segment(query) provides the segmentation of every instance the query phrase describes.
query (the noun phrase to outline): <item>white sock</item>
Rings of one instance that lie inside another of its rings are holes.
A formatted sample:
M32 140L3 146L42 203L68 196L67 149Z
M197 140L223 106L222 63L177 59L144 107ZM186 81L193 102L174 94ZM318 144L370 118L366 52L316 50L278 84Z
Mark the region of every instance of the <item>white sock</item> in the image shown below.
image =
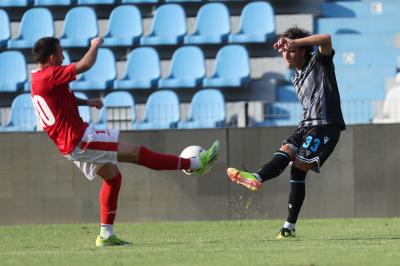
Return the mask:
M101 224L100 232L100 236L104 239L106 239L112 236L113 234L113 225L111 224Z
M201 162L199 158L197 157L193 158L190 158L191 162L190 166L190 170L197 170L201 168Z
M295 224L291 223L290 223L286 221L283 226L285 228L289 229L290 230L294 230L295 228Z

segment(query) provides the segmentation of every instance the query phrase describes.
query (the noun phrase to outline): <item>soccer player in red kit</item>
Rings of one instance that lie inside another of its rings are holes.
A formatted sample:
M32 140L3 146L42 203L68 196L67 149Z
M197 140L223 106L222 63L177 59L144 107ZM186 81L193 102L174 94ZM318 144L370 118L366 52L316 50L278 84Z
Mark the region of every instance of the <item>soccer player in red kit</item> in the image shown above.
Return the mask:
M115 129L96 130L83 121L80 116L78 110L78 105L85 105L99 109L103 107L102 99L80 99L75 97L69 86L69 82L75 80L77 75L90 69L95 63L99 46L104 41L100 37L92 39L89 50L78 62L62 66L63 56L63 50L58 39L51 37L43 37L36 42L32 52L39 69L32 71L32 78L31 95L37 116L45 131L57 146L60 152L68 159L73 161L82 171L89 180L93 180L97 175L104 180L100 192L100 215L101 221L100 234L96 240L96 246L106 246L125 245L130 243L117 237L113 232L113 225L116 214L118 197L121 184L121 174L117 166L117 162L125 162L138 164L156 170L177 170L181 169L190 170L199 175L204 174L209 171L218 156L219 148L219 142L215 141L211 147L203 154L196 158L185 159L174 155L157 153L143 146L132 144L119 140L119 131Z

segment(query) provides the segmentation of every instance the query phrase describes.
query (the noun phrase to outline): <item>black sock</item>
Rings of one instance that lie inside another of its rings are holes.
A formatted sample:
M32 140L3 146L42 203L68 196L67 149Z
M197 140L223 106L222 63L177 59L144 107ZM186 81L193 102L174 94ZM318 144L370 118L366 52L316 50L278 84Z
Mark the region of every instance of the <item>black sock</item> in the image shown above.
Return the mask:
M289 163L290 162L290 158L289 154L283 151L277 150L279 151L275 152L273 157L270 162L264 165L257 173L260 177L261 181L264 182L271 179L276 177L282 173Z
M295 224L297 221L297 219L301 209L305 196L305 180L306 172L303 171L295 167L291 167L291 189L289 197L288 209L289 213L288 215L287 222Z

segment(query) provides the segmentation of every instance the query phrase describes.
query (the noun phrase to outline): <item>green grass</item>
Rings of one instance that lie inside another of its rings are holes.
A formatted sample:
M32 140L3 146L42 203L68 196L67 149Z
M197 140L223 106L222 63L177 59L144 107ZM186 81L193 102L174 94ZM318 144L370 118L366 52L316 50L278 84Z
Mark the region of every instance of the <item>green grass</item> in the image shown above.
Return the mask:
M302 220L298 223L296 240L275 240L276 233L283 221L274 220L252 220L225 222L193 222L118 224L115 229L121 238L135 242L133 246L121 247L95 248L94 242L98 232L98 226L93 224L59 225L39 225L5 226L0 227L0 265L170 265L205 265L209 266L220 265L343 265L400 265L400 218L387 218L385 219L346 219Z

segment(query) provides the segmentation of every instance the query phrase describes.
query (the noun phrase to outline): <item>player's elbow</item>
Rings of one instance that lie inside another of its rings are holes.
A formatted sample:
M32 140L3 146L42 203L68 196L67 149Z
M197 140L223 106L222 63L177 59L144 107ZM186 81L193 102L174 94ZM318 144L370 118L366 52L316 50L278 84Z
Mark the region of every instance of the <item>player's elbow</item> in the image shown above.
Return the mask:
M324 41L324 44L327 44L332 43L331 35L329 34L322 34L321 37Z

